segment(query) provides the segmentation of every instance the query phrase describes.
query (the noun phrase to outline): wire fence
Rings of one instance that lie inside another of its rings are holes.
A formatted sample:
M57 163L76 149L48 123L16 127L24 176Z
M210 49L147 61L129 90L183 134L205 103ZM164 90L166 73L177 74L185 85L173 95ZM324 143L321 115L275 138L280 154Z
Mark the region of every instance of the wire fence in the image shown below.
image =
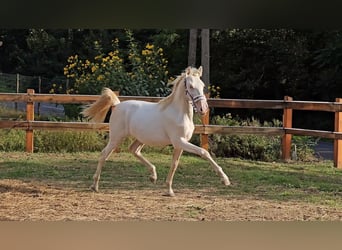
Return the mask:
M51 89L53 84L60 85L65 88L68 83L67 77L58 76L60 77L49 78L38 76L28 76L20 74L15 74L1 73L0 71L0 93L26 93L28 89L34 89L36 93L49 93ZM64 116L64 109L63 105L60 105L48 103L38 103L35 107L35 112L39 115L43 114L44 115L60 116ZM0 102L0 106L13 109L17 111L25 111L26 108L25 103L15 102Z
M36 93L49 93L51 89L53 84L61 85L65 88L68 83L68 78L61 76L57 76L52 78L48 78L39 76L28 76L20 74L12 74L4 73L0 72L0 92L7 93L26 93L27 88L34 89Z

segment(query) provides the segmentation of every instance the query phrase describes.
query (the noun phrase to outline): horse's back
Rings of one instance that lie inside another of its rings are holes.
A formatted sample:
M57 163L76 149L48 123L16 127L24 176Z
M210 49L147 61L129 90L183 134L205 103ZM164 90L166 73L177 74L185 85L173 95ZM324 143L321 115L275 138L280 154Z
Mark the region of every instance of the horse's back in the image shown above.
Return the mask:
M123 129L125 130L127 135L133 136L143 143L150 145L166 145L170 143L167 134L165 130L165 118L157 103L133 100L122 102L115 107L111 119L114 126L110 125L114 130ZM114 123L118 123L118 126Z

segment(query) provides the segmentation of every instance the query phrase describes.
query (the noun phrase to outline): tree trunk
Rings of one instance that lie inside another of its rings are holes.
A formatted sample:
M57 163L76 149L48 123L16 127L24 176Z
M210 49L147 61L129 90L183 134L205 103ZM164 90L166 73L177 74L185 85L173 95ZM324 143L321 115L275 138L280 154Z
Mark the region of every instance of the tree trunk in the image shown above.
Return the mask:
M196 58L197 40L197 29L190 29L189 42L188 60L188 66L193 66L193 68L196 64Z
M202 79L205 84L205 88L206 92L207 92L209 84L210 84L209 72L210 68L209 69L210 61L210 56L209 37L210 33L209 29L202 29L201 34L201 64L203 68L203 70Z

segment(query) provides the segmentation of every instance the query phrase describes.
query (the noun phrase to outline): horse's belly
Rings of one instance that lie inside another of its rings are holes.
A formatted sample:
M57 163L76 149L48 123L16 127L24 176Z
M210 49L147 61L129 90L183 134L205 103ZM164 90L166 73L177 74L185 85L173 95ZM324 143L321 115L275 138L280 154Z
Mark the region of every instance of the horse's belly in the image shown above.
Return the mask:
M170 144L170 141L168 136L162 123L157 121L157 120L152 119L150 120L140 120L139 122L135 122L131 124L130 125L130 134L141 142L147 145L156 146L164 146Z
M156 146L162 146L169 145L170 141L166 133L160 128L148 128L144 127L146 128L133 130L130 134L141 142L147 145Z

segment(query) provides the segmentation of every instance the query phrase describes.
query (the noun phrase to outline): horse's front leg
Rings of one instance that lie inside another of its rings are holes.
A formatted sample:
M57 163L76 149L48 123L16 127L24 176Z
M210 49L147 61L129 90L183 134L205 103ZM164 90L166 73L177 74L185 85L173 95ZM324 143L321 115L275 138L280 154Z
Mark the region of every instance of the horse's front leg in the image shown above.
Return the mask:
M172 161L170 169L167 177L166 182L168 188L168 192L167 195L172 197L175 196L174 192L172 188L173 179L174 175L179 163L179 160L182 154L183 150L180 148L174 148Z
M231 184L228 177L223 171L221 167L213 160L208 151L202 148L197 146L190 143L184 138L178 138L180 139L176 139L172 142L175 148L176 147L181 148L185 151L196 154L205 159L208 160L215 171L221 178L222 183L227 186Z

